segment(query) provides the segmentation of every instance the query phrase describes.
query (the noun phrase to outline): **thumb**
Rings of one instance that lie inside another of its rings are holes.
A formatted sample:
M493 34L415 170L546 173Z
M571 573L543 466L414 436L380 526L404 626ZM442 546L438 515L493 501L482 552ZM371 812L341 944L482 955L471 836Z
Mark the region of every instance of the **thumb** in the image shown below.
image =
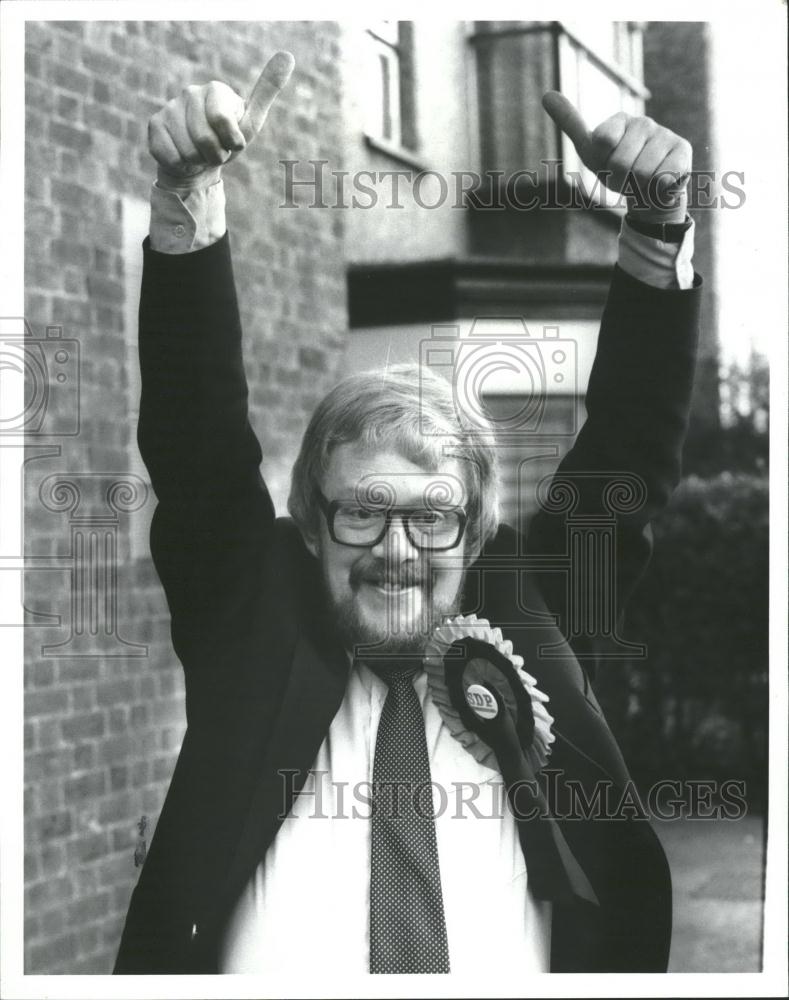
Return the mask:
M280 92L288 82L296 62L290 52L281 51L274 54L263 69L246 104L245 112L239 123L239 127L248 144L255 137L262 127L270 109Z
M569 137L582 159L584 159L585 148L590 141L591 137L583 118L573 104L562 94L556 91L548 91L542 98L543 107L558 127Z

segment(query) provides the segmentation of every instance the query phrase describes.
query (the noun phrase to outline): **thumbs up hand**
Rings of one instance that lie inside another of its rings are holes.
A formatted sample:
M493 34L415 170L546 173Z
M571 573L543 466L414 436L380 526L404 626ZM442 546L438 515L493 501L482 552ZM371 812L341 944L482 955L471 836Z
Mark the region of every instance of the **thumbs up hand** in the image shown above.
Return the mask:
M219 178L222 165L232 160L252 142L261 130L271 107L290 78L294 65L293 56L287 52L278 52L266 64L247 102L226 84L216 81L200 86L190 86L153 116L148 123L148 148L158 165L157 183L160 187L183 190L210 184Z
M625 194L629 210L645 222L684 222L687 205L686 187L692 164L692 148L686 140L647 117L636 117L620 112L611 116L590 132L579 112L565 96L555 91L550 91L543 96L543 106L552 119L571 140L583 164L597 175L608 189Z

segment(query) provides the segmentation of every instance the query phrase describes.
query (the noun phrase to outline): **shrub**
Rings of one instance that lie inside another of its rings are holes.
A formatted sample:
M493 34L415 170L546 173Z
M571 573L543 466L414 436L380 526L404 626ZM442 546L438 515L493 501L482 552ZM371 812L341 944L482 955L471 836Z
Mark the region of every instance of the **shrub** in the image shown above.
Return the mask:
M652 561L626 612L625 635L648 646L647 659L620 665L608 664L599 672L596 688L604 709L637 782L643 787L659 778L744 779L751 807L761 808L766 798L768 655L768 483L766 475L724 472L707 479L691 476L680 485L668 510L654 526L655 549Z

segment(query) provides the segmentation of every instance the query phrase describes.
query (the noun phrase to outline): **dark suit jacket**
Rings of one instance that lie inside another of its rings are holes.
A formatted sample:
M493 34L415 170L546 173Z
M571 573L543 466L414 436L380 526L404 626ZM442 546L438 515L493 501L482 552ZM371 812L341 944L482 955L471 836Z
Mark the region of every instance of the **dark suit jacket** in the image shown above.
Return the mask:
M187 729L166 800L130 905L115 973L188 973L217 971L217 946L228 912L275 836L286 808L281 769L307 773L344 695L348 664L323 606L319 568L290 519L276 517L260 472L261 450L248 421L240 326L227 236L207 249L178 257L156 253L146 244L140 315L142 386L139 442L158 500L151 533L152 554L170 605L174 649L185 669ZM633 473L645 486L645 503L617 518L616 593L620 609L650 555L649 521L665 504L677 480L690 397L700 291L656 291L615 268L587 398L588 419L561 468L566 475ZM624 762L592 692L589 679L601 650L566 644L558 627L567 613L566 578L561 573L516 571L525 554L565 553L565 513L543 513L535 518L526 548L518 533L503 526L470 572L465 610L476 610L503 627L550 698L558 736L550 766L556 770L559 811L571 778L590 794L601 780L621 790L629 780ZM551 968L556 971L665 971L672 925L670 875L658 840L645 820L561 820L563 834L599 898L599 908L583 902L554 905ZM600 506L599 481L580 475L580 510L593 514ZM495 915L487 915L491 935L495 935Z

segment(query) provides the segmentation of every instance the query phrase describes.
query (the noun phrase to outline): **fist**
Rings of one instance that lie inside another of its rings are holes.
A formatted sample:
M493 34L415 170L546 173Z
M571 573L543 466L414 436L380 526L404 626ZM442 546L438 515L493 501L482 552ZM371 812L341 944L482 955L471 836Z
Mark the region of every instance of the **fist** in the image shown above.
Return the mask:
M557 125L571 140L583 164L597 175L606 186L617 193L625 193L629 211L639 213L642 218L668 222L684 221L687 201L686 187L692 165L692 149L688 141L647 117L632 116L620 112L608 118L590 132L578 111L562 94L551 90L543 98L543 106Z
M187 86L179 97L172 100L151 118L148 125L149 151L158 164L157 184L162 187L182 189L206 185L218 179L222 166L240 153L259 133L274 102L290 77L294 64L292 54L278 51L266 64L247 102L226 84L214 81L202 86Z

